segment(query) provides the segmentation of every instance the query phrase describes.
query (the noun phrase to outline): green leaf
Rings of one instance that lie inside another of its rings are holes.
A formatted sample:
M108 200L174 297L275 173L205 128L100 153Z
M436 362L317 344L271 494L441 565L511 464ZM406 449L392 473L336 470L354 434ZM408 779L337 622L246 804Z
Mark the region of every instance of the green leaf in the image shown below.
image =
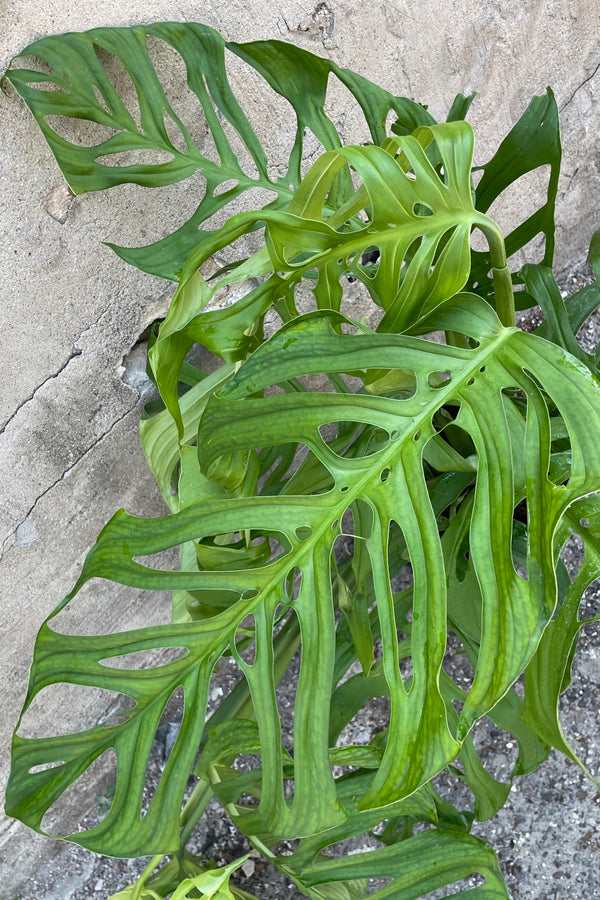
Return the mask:
M387 140L383 146L355 146L328 152L318 159L302 182L286 212L266 210L235 215L188 258L169 312L150 351L151 365L162 396L181 432L182 425L178 406L177 381L180 365L195 340L232 362L244 358L259 342L255 333L267 310L283 298L291 314L297 315L293 291L303 277L317 270L313 292L318 307L339 309L342 293L340 277L347 273L364 282L375 302L386 310L378 330L388 332L407 330L462 288L469 274L471 229L476 225L497 242L497 226L473 208L470 180L474 132L464 121L418 128L414 135ZM209 257L258 224L265 224L267 255L265 249L208 285L198 270ZM329 204L338 176L349 165L363 182L333 214ZM206 307L220 289L235 281L248 283L247 294L230 309L206 311ZM380 256L377 266L368 268L361 262L365 250L376 247ZM439 175L426 154L433 147L443 163L444 175ZM365 223L358 215L362 210L369 221Z
M514 229L506 238L506 256L510 257L541 233L545 241L542 265L552 266L555 238L554 214L562 152L560 138L558 110L552 89L547 88L546 94L534 97L521 117L501 143L491 160L481 167L483 174L476 188L475 208L485 214L504 190L526 174L542 166L550 165L546 201ZM490 258L487 252L474 252L469 285L484 295L490 295L492 284L489 276Z
M583 350L577 340L576 336L578 328L573 326L570 321L572 313L581 319L578 306L571 312L570 307L564 302L557 284L550 269L539 265L526 265L521 269L519 274L523 279L526 289L536 302L542 309L545 320L543 329L541 333L582 361L597 375L598 370L591 355ZM600 297L596 286L596 297L590 291L590 309L588 315L600 304Z
M390 847L334 859L321 858L297 875L299 883L309 888L348 879L391 878L392 882L372 895L390 900L415 900L434 890L453 884L476 873L485 876L485 884L465 892L475 898L490 898L508 900L509 896L493 850L482 841L470 835L450 830L431 829ZM317 892L313 897L329 896ZM366 892L357 896L367 899Z
M203 222L254 187L272 191L272 206L286 205L299 183L305 130L310 130L327 150L340 146L340 139L324 108L330 76L334 75L351 91L361 107L375 144L385 139L385 121L390 110L411 128L434 122L416 102L394 96L360 76L293 45L277 41L245 43L228 42L208 26L195 23L168 22L127 28L104 28L43 38L27 46L19 56L36 56L50 67L50 72L12 67L6 76L26 102L39 125L69 185L76 194L130 182L146 186L170 185L200 171L206 182L205 194L191 219L172 234L145 248L113 247L119 255L142 270L173 279L182 268L188 255L210 231L200 229ZM267 155L229 84L224 51L235 55L261 74L267 83L292 105L296 119L296 138L285 175L271 179ZM188 86L198 99L215 154L195 143L155 70L147 46L147 38L160 40L178 52L185 65ZM86 147L62 137L48 116L87 120L106 127L107 139ZM136 100L128 106L121 95L127 85L114 86L102 61L111 53L123 64L133 84ZM163 162L135 162L122 166L110 164L115 153L160 150L168 158ZM249 162L241 165L235 141L240 139ZM231 141L224 123L237 135Z
M60 681L106 687L132 697L137 705L126 722L65 737L15 740L7 809L38 829L45 810L107 747L115 747L118 763L116 797L107 818L96 828L71 837L86 846L123 855L168 851L176 847L179 805L202 731L208 681L216 659L229 647L246 677L259 730L263 769L259 815L271 834L294 837L333 827L346 817L338 797L329 759L329 700L333 687L335 640L331 553L344 510L358 498L372 509L372 526L366 539L383 645L382 669L391 696L391 717L383 758L360 808L379 808L411 794L453 759L474 720L496 705L530 660L555 607L554 532L569 505L595 488L599 476L593 422L598 422L598 387L588 370L558 347L535 336L502 327L488 304L470 295L445 306L438 314L437 327L467 334L478 343L474 349L446 346L403 335L337 333L330 314L311 314L286 327L260 348L206 407L200 428L199 455L204 472L224 455L290 441L305 444L328 473L331 485L324 493L300 493L301 476L294 494L200 501L167 518L140 520L120 512L106 527L88 556L81 578L66 603L89 577L105 577L141 588L232 592L230 605L206 621L99 637L59 635L45 623L37 642L26 708L45 685ZM445 561L422 464L423 449L435 433L432 414L450 401L461 406L455 422L470 434L479 458L470 525L470 552L482 598L481 635L475 674L454 738L446 722L446 706L438 683L447 626ZM170 572L143 565L136 559L183 543L225 533L273 534L274 524L284 553L244 569ZM294 731L294 799L288 806L283 790L281 732L275 693L273 623L280 604L299 620L302 636L302 660L296 697ZM313 371L344 372L383 367L412 369L418 378L415 396L403 399L359 393L291 393L262 398L255 394L270 384ZM522 447L526 497L532 520L527 537L528 581L515 571L511 557L514 472L503 390L521 390L528 401ZM393 521L402 528L414 574L411 646L413 677L408 688L400 675L394 603L388 575L388 537ZM181 684L187 697L181 732L147 814L139 819L144 772L155 729L167 698ZM346 421L383 429L389 437L373 455L334 452L319 434L320 425ZM550 418L538 383L560 410L571 439L571 475L566 485L555 486L546 477L550 459ZM100 660L152 647L183 647L187 655L151 673L107 668ZM254 660L251 664L236 651L236 631L247 615L253 616ZM441 388L429 386L427 374L444 370L451 378ZM291 601L289 577L296 567L302 576L297 597ZM33 766L61 759L63 766L31 774Z
M560 723L559 699L570 683L570 671L580 630L585 625L600 619L600 614L587 618L579 618L579 612L582 595L589 585L600 576L600 495L578 500L571 506L564 518L556 539L557 548L561 548L572 533L578 535L583 542L584 556L580 569L568 583L555 618L548 625L536 653L526 669L525 682L524 718L528 725L544 740L577 763L600 789L599 785L587 770L567 740Z
M187 468L181 476L187 480L182 492L177 495L172 492L172 483L180 457L177 427L168 410L162 412L140 423L140 435L143 450L151 470L159 485L163 498L172 511L177 511L181 505L189 505L188 500L192 497L197 500L202 496L222 496L226 493L223 488L210 482L198 472L189 472L189 485ZM233 365L225 365L187 391L178 401L182 422L182 444L188 444L196 434L200 420L210 394L224 384L233 374L234 369Z
M236 896L229 887L229 881L232 873L242 866L245 861L249 858L249 854L224 867L206 871L187 879L181 883L172 895L171 900L190 900L192 891L194 891L193 896L198 896L220 900L236 900Z

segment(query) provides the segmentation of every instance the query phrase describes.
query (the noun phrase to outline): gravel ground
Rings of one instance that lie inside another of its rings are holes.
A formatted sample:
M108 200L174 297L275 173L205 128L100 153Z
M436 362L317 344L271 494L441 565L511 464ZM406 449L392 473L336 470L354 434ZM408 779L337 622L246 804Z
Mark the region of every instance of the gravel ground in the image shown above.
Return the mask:
M473 832L491 843L497 853L513 900L592 900L600 896L600 797L583 772L570 761L554 752L537 772L514 782L506 805L492 821L474 824ZM17 897L7 896L5 900L104 900L133 880L144 869L145 861L115 860L97 856L69 843L49 844L50 857L44 870L26 882ZM565 732L589 770L600 773L600 622L584 629L572 673L572 682L561 701L562 721ZM249 846L216 804L212 804L195 832L190 848L223 865L249 851ZM264 860L252 856L237 877L237 885L264 900L300 900L302 895ZM492 774L501 780L507 780L517 749L510 736L494 728L489 722L479 722L473 735ZM597 313L581 328L580 339L585 348L592 351L600 340L600 317ZM235 678L226 664L211 690L213 704L231 688ZM85 824L87 828L109 801L103 797L111 792L108 780L99 791ZM583 598L587 615L600 610L600 585L597 581ZM157 782L161 769L161 741L157 740L150 768L149 789ZM360 726L365 733L380 729L383 712L374 708ZM568 295L590 280L587 274L571 274L562 282ZM521 315L519 324L528 331L542 320L539 311L533 310ZM171 705L169 718L175 724L181 716L181 704L176 702ZM290 688L281 700L291 710L294 695ZM578 565L578 550L571 549L567 565ZM445 892L435 892L428 900L449 895ZM160 736L165 742L169 731L168 724ZM441 775L440 791L446 786Z

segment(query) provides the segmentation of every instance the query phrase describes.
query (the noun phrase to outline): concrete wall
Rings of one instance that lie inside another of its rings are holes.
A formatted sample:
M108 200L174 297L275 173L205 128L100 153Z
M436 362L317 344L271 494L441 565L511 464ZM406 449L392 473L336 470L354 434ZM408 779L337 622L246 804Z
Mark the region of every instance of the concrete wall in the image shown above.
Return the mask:
M0 589L2 605L0 615L0 791L6 782L10 737L22 701L37 627L72 585L85 554L107 518L121 505L138 514L159 514L163 508L138 446L137 425L142 404L141 354L135 350L122 365L144 328L167 307L166 283L130 269L99 242L106 238L122 244L146 243L172 230L196 204L186 183L153 192L130 186L72 199L33 120L12 89L0 97L3 139L0 148L0 290L2 294L0 406ZM235 41L277 37L326 55L396 92L430 104L433 114L443 116L456 92L480 91L471 119L477 130L479 161L485 160L533 95L553 85L562 114L565 156L559 202L558 263L561 268L582 264L592 230L598 228L600 63L597 9L589 0L425 0L373 0L368 5L347 0L267 0L232 0L228 2L98 2L47 0L42 4L5 0L0 6L0 72L31 39L53 32L166 19L204 21ZM86 629L115 627L125 608L130 627L165 619L165 599L98 584L89 587L71 616ZM0 858L8 897L48 851L48 842L27 837L21 826L0 819ZM264 123L274 131L273 150L285 142L287 125L273 116ZM90 723L103 714L102 703L91 700L86 713ZM340 96L340 115L349 108L349 96ZM519 203L533 204L531 192Z

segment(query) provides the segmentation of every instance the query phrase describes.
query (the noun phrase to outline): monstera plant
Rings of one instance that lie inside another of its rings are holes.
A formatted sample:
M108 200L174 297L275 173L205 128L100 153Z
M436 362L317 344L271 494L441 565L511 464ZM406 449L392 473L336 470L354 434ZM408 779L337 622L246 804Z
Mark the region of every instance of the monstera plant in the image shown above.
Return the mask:
M557 110L552 92L534 99L487 165L473 168L473 131L464 120L473 97L457 96L445 123L436 123L426 108L286 42L231 43L203 25L166 23L44 38L28 46L7 76L35 117L72 191L79 193L129 182L147 186L172 184L200 171L207 184L189 222L151 246L113 249L128 263L178 283L168 314L151 332L147 368L160 394L141 423L142 445L170 512L147 520L118 511L92 546L77 584L40 629L24 709L48 686L63 683L109 689L128 699L129 707L109 723L68 735L15 738L6 809L37 831L56 800L107 750L117 755L116 785L111 806L99 823L65 837L98 853L122 857L153 856L142 878L118 898L250 897L228 881L245 857L220 870L185 850L193 829L214 797L253 846L314 900L356 900L368 896L407 900L456 883L474 897L509 897L493 850L470 832L474 822L494 816L510 788L485 771L470 732L482 716L515 735L520 750L511 779L535 770L554 746L576 761L559 725L558 698L566 686L580 628L579 599L598 573L598 361L580 348L575 334L600 301L596 284L563 301L551 273L560 146ZM53 621L91 577L174 594L170 624L96 636L65 635ZM293 107L297 128L286 171L278 177L225 72L226 51L257 73ZM149 39L178 51L203 114L206 142L195 143L153 66ZM550 168L545 202L505 238L487 211L508 185L540 165ZM147 767L163 709L177 688L185 695L181 726L151 801L143 801ZM360 105L372 142L345 147L324 108L329 81L339 79ZM206 721L210 681L222 656L238 664L239 682ZM276 689L299 659L291 745L283 740ZM99 144L84 147L60 134L67 119L87 120L112 130ZM389 698L389 716L360 744L351 728L374 698ZM442 771L466 783L474 796L472 810L458 810L437 788ZM511 272L506 261L538 235L544 246L542 261ZM520 309L540 303L546 320L534 335L515 328L515 298ZM586 548L581 570L570 578L560 551L573 533ZM361 281L372 312L357 322L343 286ZM269 190L270 203L252 212L236 211L236 201L256 186ZM144 668L117 665L131 654L164 650L173 655ZM178 571L153 567L146 557L176 547L181 551ZM309 131L324 151L303 175L303 146ZM365 835L380 841L375 848L347 855L343 841ZM213 356L205 372L189 356L197 343ZM131 81L122 85L106 73L116 56ZM471 670L468 687L454 678L457 653ZM227 249L229 262L209 277L205 264ZM161 162L135 162L139 150L163 151ZM202 227L222 208L233 214L218 228ZM600 239L596 235L588 257L599 275ZM233 285L240 300L225 307L217 301ZM481 231L487 250L472 250L472 232ZM523 675L524 696L513 688Z

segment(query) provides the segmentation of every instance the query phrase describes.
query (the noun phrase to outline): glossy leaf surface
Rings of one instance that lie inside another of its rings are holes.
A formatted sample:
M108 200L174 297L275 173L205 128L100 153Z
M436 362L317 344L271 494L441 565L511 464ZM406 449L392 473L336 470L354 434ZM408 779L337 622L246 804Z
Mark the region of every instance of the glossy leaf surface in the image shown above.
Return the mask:
M207 406L201 425L199 452L203 473L229 455L289 441L307 446L323 470L325 491L314 493L299 471L280 495L202 501L166 518L139 520L120 512L106 527L90 553L77 588L91 577L105 577L138 587L230 592L230 603L210 618L184 627L173 625L105 637L77 638L55 633L47 622L38 638L27 704L46 685L58 680L107 687L135 699L136 707L124 723L71 736L36 740L16 737L8 805L34 827L60 792L108 747L114 747L119 765L113 808L99 827L72 837L88 847L129 854L175 849L180 800L203 727L207 685L215 660L230 646L247 680L260 736L263 772L259 816L272 834L295 837L334 826L344 818L329 762L329 698L333 688L335 632L330 554L345 510L359 499L371 509L371 528L365 538L383 644L382 668L392 702L387 740L379 768L360 807L382 807L410 794L453 759L474 721L497 703L531 659L555 602L554 533L567 507L598 485L598 462L588 424L598 416L597 388L587 370L558 347L515 329L503 329L488 305L474 297L464 297L440 311L437 326L468 334L478 344L475 349L450 347L396 334L337 334L331 314L315 313L285 328L260 348ZM473 569L483 598L476 672L455 732L449 726L438 680L446 641L446 567L422 463L424 448L436 436L431 417L450 401L460 408L455 422L472 437L478 460L469 536ZM302 662L296 700L294 734L294 800L289 806L283 794L281 734L274 692L272 623L281 604L299 619L302 635ZM241 568L170 572L141 565L135 558L223 533L277 536L284 552ZM411 369L418 379L415 396L402 398L364 393L294 393L260 398L262 389L285 378L321 371L344 372L381 367ZM392 522L401 527L415 578L411 636L412 680L404 684L399 667L394 604L390 586L388 541ZM154 731L164 703L179 684L188 696L180 735L146 815L139 821L143 777ZM571 440L571 469L566 486L549 481L550 422L541 387L561 412ZM149 647L184 647L187 655L151 673L105 668L102 659ZM514 486L522 483L532 517L526 548L527 579L516 572L511 553ZM369 444L330 447L318 430L329 422L353 422L388 434L375 452L365 455ZM236 630L252 614L255 659L250 665L235 649ZM505 392L522 391L528 402L516 446L511 432L512 402ZM53 769L28 775L30 768L50 758L65 762ZM428 375L443 370L451 377L442 387L430 387ZM291 600L289 574L296 568L302 577L297 596Z

